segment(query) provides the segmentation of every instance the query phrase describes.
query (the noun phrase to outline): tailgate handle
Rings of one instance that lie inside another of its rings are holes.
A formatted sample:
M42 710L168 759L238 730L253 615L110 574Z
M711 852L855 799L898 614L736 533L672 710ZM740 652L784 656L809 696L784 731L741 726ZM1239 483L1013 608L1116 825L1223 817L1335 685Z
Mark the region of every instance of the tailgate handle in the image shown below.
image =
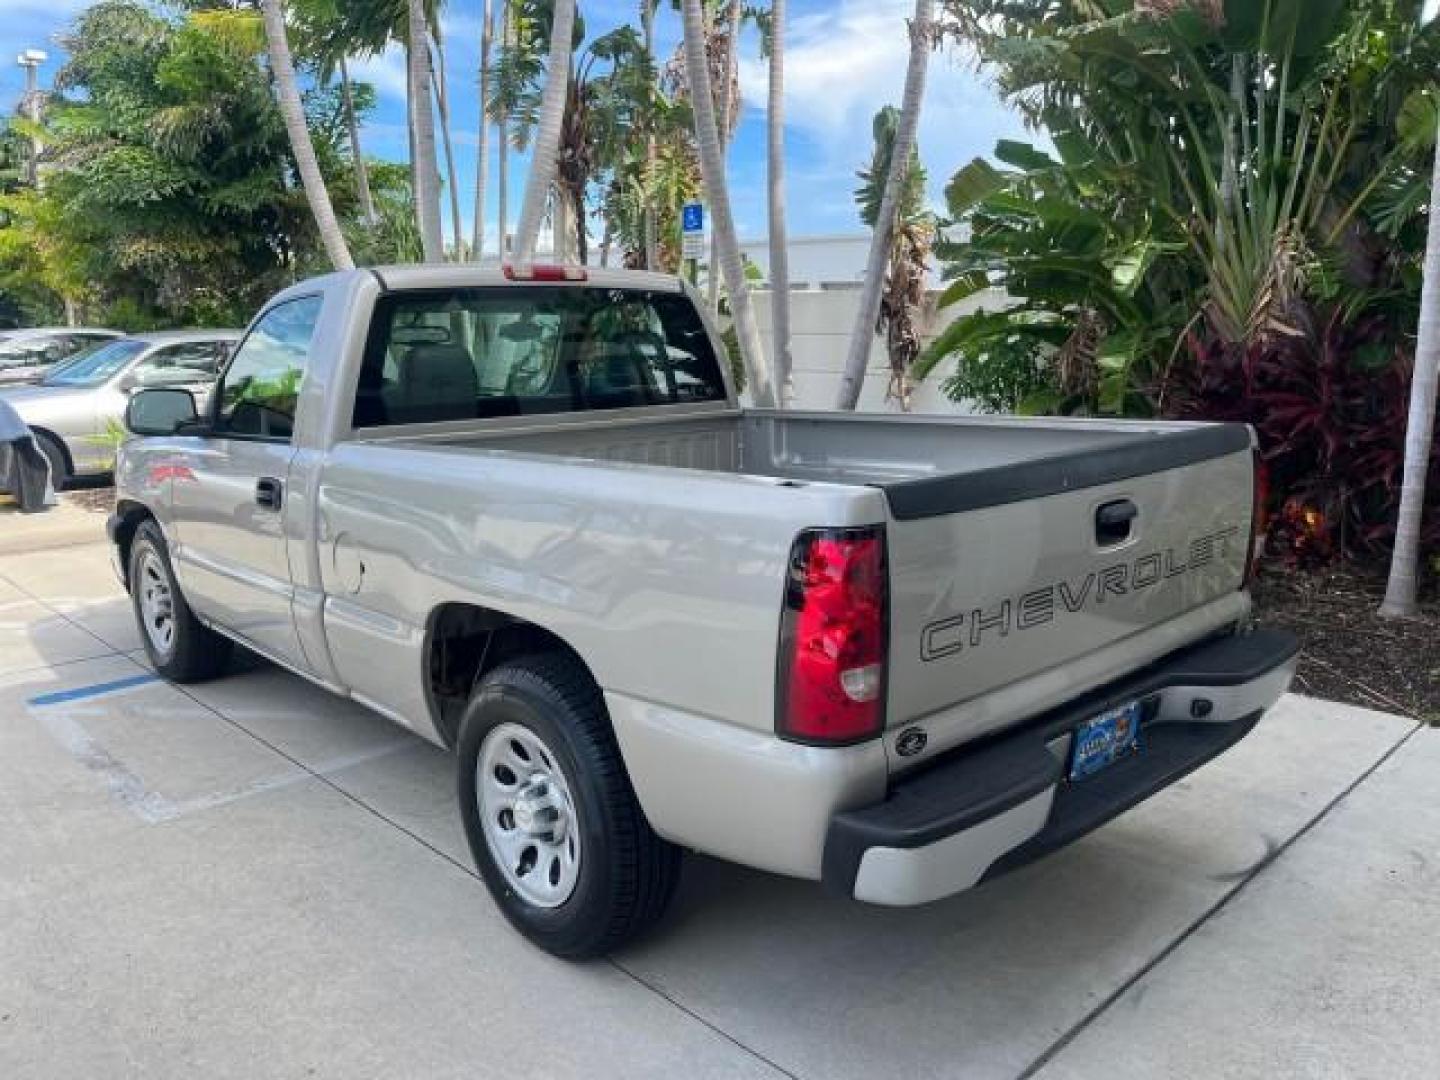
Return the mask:
M1134 520L1139 516L1139 510L1132 500L1125 499L1104 504L1097 509L1095 518L1096 524L1096 543L1102 547L1118 545L1130 539Z

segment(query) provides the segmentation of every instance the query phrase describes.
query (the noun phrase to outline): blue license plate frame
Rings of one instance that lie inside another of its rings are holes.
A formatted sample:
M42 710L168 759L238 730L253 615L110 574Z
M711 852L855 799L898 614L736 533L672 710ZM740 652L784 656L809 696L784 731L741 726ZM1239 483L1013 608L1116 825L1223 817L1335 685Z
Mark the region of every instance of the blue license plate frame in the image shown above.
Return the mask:
M1073 736L1069 775L1070 781L1079 781L1093 777L1139 750L1139 733L1142 716L1142 702L1135 701L1106 711L1078 725Z

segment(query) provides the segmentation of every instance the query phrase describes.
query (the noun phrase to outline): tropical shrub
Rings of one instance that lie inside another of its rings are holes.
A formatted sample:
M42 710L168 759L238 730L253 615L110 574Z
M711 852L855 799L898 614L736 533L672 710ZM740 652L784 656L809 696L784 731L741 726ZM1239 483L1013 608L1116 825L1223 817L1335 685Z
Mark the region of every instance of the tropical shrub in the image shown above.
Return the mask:
M1314 338L1279 338L1263 344L1232 345L1191 332L1157 396L1168 416L1245 422L1254 426L1268 473L1273 550L1301 562L1320 562L1336 554L1366 555L1387 547L1393 538L1403 468L1411 354L1384 314L1372 313L1349 319L1342 308L1329 310ZM1440 507L1440 442L1439 442L1433 454L1431 502ZM1434 525L1435 540L1440 540L1440 525Z
M1160 408L1154 389L1191 334L1224 346L1259 347L1305 338L1318 348L1316 311L1346 294L1380 297L1412 327L1418 299L1418 258L1434 130L1440 37L1420 29L1418 0L949 0L949 31L973 50L1005 96L1050 137L1055 153L1011 141L957 173L947 192L949 213L968 238L939 247L950 283L946 304L1000 284L1015 302L1005 310L976 312L955 322L924 357L922 371L953 360L952 392L969 390L968 365L1005 370L1003 385L1022 387L1038 368L1046 385L1004 404L1024 410L1145 414Z
M268 294L322 264L312 218L295 178L289 143L263 65L263 37L253 11L223 9L172 17L130 0L105 0L83 11L61 39L68 57L46 109L44 184L39 193L27 188L0 195L0 290L24 279L42 286L49 297L33 299L30 316L66 301L86 320L123 322L126 327L243 324ZM341 213L354 213L347 159L335 93L321 88L306 103L322 166L336 176Z

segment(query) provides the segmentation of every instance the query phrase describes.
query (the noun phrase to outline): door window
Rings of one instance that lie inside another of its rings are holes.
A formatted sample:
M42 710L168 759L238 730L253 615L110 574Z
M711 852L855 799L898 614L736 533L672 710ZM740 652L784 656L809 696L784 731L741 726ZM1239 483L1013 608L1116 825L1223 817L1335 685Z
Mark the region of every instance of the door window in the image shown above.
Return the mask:
M185 385L208 382L215 377L219 366L219 344L212 341L199 341L170 346L156 350L136 365L133 374L137 385L147 387Z
M31 339L7 344L0 348L0 369L30 367L54 362L57 357L53 339L45 339L35 340Z
M284 302L266 312L240 345L221 383L217 413L216 431L238 435L287 440L292 436L297 399L309 358L310 347L323 300L316 296Z

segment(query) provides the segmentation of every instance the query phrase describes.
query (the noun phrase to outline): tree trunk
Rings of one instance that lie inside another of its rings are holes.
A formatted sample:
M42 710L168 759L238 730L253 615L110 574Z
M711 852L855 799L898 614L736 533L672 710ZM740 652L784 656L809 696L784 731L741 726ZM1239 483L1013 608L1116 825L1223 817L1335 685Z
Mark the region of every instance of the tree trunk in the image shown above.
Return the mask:
M656 168L657 149L652 115L647 121L645 201L641 216L642 234L642 267L646 270L657 270L659 264L657 224L652 192L648 191ZM653 70L655 60L654 41L654 25L657 0L641 0L642 34L645 54Z
M526 266L532 263L547 199L555 182L560 136L567 102L575 9L575 0L555 0L545 88L542 96L536 136L532 146L532 160L517 230L515 264ZM555 246L560 244L558 227Z
M334 211L316 156L304 115L287 38L281 0L263 0L262 11L270 58L281 110L300 177L323 245L331 262L337 270L352 269L354 263Z
M509 263L508 232L509 172L508 165L509 143L509 114L503 110L496 118L497 138L497 255L502 264ZM509 49L511 42L511 27L510 0L501 0L501 49Z
M898 201L911 160L918 126L933 35L933 0L917 0L913 19L910 25L911 49L892 157L867 263L864 281L844 371L836 400L836 409L854 410L862 390L871 347L875 336L881 295L894 236Z
M736 125L737 118L731 115L732 93L737 75L739 30L743 8L740 0L730 0L727 12L727 46L725 84L722 89L718 112L719 136L723 159L728 163L728 153ZM718 310L719 276L717 272L719 257L718 239L712 232L710 254L710 271L707 283L707 302L712 311Z
M444 261L444 246L441 221L433 105L431 101L429 35L423 0L408 0L408 31L409 75L414 152L415 199L425 262L430 263Z
M456 261L462 260L463 244L463 231L457 170L453 151L447 83L445 54L439 39L432 36L434 51L431 55L431 72L434 82L436 101L440 116L443 151L446 169L446 183L451 213L452 239Z
M489 162L489 119L488 115L489 71L493 37L495 12L490 0L482 0L482 31L479 82L480 105L477 138L477 167L472 245L472 260L478 263L484 260L486 193Z
M345 58L341 55L338 66L341 82L343 108L355 173L357 194L363 216L368 226L374 226L378 220L369 181L368 167L363 155L357 118L355 112L352 91Z
M775 405L773 382L758 331L730 207L724 159L716 126L714 101L705 50L702 0L683 0L685 66L692 102L697 148L703 184L708 200L717 242L719 261L724 273L741 354L748 376L753 399L761 408Z
M787 211L785 181L784 44L785 40L786 0L771 0L771 41L767 117L768 152L768 207L772 332L772 353L781 408L793 406L794 394L790 332Z
M411 199L418 229L419 223L419 173L417 159L414 111L414 84L409 63L409 51L407 46L406 57L407 91L405 97L407 142Z
M1433 445L1437 390L1440 386L1440 141L1438 141L1433 174L1417 346L1412 379L1406 437L1406 452L1396 539L1384 601L1380 609L1381 616L1396 617L1413 616L1417 611L1418 576L1421 558L1421 530L1430 458Z
M574 217L574 237L576 261L582 266L588 264L588 236L583 188L573 188L562 194L570 200L571 212Z
M1220 201L1223 211L1219 216L1219 226L1217 230L1217 249L1223 253L1227 247L1229 226L1234 217L1239 180L1237 127L1243 123L1246 62L1243 54L1237 53L1232 57L1230 89L1231 102L1235 109L1235 115L1227 119L1222 151L1223 156L1220 189Z

